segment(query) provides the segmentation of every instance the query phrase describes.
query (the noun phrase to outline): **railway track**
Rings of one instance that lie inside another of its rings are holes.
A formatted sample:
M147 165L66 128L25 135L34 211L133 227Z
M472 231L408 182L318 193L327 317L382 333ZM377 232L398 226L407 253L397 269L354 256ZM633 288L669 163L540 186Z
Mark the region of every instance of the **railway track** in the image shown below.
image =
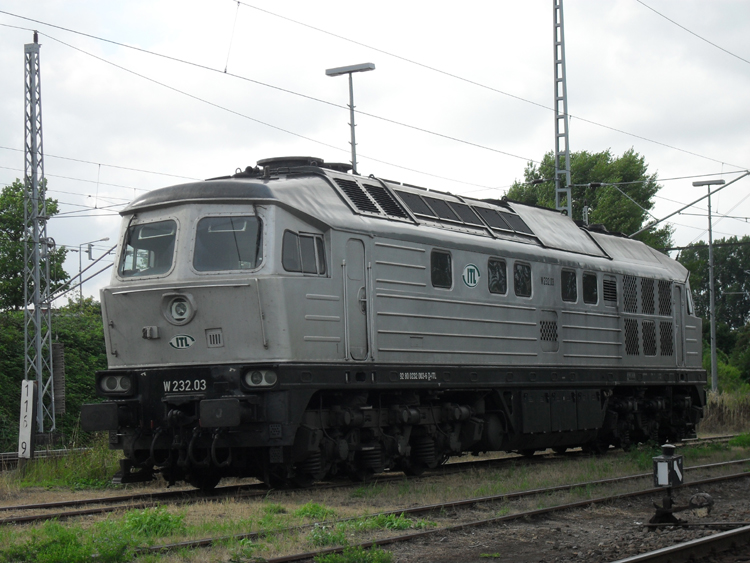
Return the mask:
M692 561L700 561L702 557L716 556L722 553L745 549L750 543L750 525L742 525L733 530L718 533L711 536L705 537L619 560L613 563L678 563Z
M0 506L0 513L5 512L57 511L38 514L16 515L0 518L0 525L21 524L57 519L62 519L105 514L118 511L156 507L164 504L183 505L203 501L217 501L228 498L239 499L261 498L269 495L269 489L262 483L257 484L237 485L220 487L209 493L204 493L198 490L161 491L42 503L19 505ZM531 457L513 455L499 458L449 463L430 472L430 474L448 475L467 471L470 468L489 466L500 466L505 463L523 461L524 464L552 463L557 459L565 459L572 455L584 455L574 451L549 459L539 455ZM320 483L313 486L317 490L349 488L361 486L361 483L346 482ZM648 477L651 473L645 473L595 482L589 484L614 483ZM746 463L749 459L690 467L685 470L703 469ZM404 481L405 477L401 473L390 475L386 474L377 476L376 482L383 484L394 481ZM563 485L553 490L563 490L588 484L587 483L570 485ZM274 495L281 490L270 490ZM721 437L721 439L729 439L732 437ZM507 497L515 498L512 494Z
M485 519L478 520L366 541L350 547L367 549L376 546L381 547L463 530L547 516L553 513L584 508L613 502L619 500L663 493L662 488L648 488L640 491L612 495ZM601 480L513 493L466 499L449 502L397 509L368 516L368 517L409 515L410 516L449 510L457 510L485 503L492 503L532 496L546 495L560 490L608 484L651 476L651 474L640 474L620 478ZM275 529L271 532L256 532L158 545L138 549L137 553L162 553L182 549L206 548L228 540L254 540L273 535L296 533L315 526L316 524ZM266 563L282 563L311 560L317 556L344 551L344 547L334 547L265 559ZM742 472L729 475L698 480L675 488L693 487L750 477L750 474ZM330 526L353 520L348 518L321 523ZM725 464L712 464L707 466L696 466L690 469L712 467ZM653 561L676 561L672 559L653 559ZM647 558L641 561L652 561Z

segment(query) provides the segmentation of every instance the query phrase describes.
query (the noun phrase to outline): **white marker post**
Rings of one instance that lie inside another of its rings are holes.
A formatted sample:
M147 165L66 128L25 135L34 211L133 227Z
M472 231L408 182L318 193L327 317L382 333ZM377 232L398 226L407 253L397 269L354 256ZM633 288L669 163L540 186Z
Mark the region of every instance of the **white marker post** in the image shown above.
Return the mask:
M36 410L37 382L32 380L23 380L22 387L19 429L19 444L18 449L19 467L21 467L22 460L33 459L34 453Z

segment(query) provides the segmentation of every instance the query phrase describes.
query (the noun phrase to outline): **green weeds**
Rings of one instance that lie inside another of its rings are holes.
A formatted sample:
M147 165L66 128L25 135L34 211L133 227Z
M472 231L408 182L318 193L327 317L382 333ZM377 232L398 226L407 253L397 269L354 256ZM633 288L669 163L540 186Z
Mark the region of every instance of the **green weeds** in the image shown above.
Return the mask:
M369 550L363 548L359 547L347 548L341 553L336 553L319 555L314 558L315 563L391 563L392 559L392 554L381 549L376 546Z

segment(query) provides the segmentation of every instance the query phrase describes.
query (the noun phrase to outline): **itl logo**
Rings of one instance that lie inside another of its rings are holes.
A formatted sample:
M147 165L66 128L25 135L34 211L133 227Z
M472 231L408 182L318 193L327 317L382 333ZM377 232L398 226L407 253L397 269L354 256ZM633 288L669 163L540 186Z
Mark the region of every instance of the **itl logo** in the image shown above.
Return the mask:
M477 286L480 277L480 273L479 269L476 265L472 264L468 264L463 271L462 278L465 285L469 287L473 287Z
M195 340L192 336L188 335L175 335L169 342L170 346L176 349L185 349L190 347L194 344Z

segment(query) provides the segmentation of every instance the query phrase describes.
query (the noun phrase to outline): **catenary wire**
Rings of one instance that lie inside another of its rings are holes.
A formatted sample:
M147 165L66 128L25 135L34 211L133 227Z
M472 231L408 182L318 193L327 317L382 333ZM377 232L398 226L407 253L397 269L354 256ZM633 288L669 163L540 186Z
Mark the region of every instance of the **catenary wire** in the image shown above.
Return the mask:
M198 178L178 175L167 173L136 168L117 165L102 163L86 160L63 156L46 153L44 153L45 158L53 158L88 164L97 165L118 169L150 174L193 180L202 180L202 178ZM20 152L24 152L23 149L19 149L10 147L0 146L0 149ZM142 188L130 188L142 191L149 191Z
M225 72L208 66L129 45L39 20L1 10L1 13L102 41L196 67L230 76L339 108L348 109L347 107L331 102L231 73ZM395 54L324 30L260 8L244 2L237 3L338 38L399 59L491 91L505 95L550 111L557 111L543 104L526 99L440 69ZM570 117L587 123L697 157L743 169L748 167L732 164L687 150L581 117L567 114ZM354 110L361 115L366 115L370 117L442 137L447 139L492 151L533 162L537 161L452 137L358 110Z
M736 58L750 65L750 61L726 49L699 35L691 30L668 17L640 0L635 1L671 23L682 29L688 33L731 56Z
M43 35L70 48L92 57L100 61L168 89L235 115L308 141L328 147L341 152L350 152L348 150L323 142L252 117L189 93L107 60L49 35L44 33ZM393 167L465 185L471 185L491 189L493 188L426 172L371 157L360 153L361 157ZM508 153L479 145L473 145L495 152L508 155ZM464 141L460 141L469 144L474 144Z
M239 2L244 6L290 22L351 43L403 61L475 86L551 111L556 112L557 110L544 104L527 99L461 76L373 46L311 25L244 2ZM743 169L748 166L740 166L728 163L703 155L696 153L604 124L568 113L567 116L595 126L600 127L674 150L709 160Z
M235 78L297 96L340 109L348 109L347 106L325 100L236 74L220 70L209 66L178 58L118 42L68 28L0 10L0 13L24 19L76 34L113 44L119 46L162 58ZM358 114L432 135L456 142L530 162L538 162L533 159L483 145L401 122L359 110L355 110ZM38 33L88 55L118 67L129 72L136 73L83 50L68 44L45 33ZM303 136L266 123L262 123L266 125L320 144L324 143ZM364 158L402 168L397 165L362 155L359 155ZM337 150L346 150L333 147Z

